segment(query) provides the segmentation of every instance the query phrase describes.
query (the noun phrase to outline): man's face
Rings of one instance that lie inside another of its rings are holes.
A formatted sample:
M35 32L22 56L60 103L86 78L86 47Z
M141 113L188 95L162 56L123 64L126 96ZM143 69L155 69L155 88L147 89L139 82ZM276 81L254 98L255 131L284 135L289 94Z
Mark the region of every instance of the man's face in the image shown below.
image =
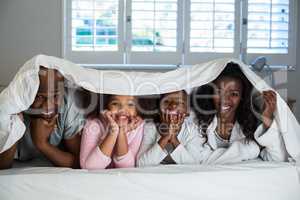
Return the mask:
M47 120L52 118L59 113L58 112L63 100L64 88L64 79L63 77L57 70L49 69L42 67L41 66L39 73L39 77L40 83L39 88L33 103L28 111L29 114L33 117L42 118Z

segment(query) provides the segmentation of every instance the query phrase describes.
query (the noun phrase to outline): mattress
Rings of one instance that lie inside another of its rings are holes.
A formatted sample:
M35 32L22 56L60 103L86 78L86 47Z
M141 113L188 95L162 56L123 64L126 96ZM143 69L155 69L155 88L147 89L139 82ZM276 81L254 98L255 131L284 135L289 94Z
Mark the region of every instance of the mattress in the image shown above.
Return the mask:
M98 199L108 200L115 199L163 200L170 199L174 200L199 199L217 200L236 199L246 199L257 200L261 199L284 200L300 200L299 168L291 163L282 163L255 161L251 161L237 164L225 165L162 165L153 167L121 169L95 170L89 170L51 167L43 164L39 165L33 162L29 163L19 163L11 169L0 171L0 200L18 200L25 199L54 200L85 199L89 200Z

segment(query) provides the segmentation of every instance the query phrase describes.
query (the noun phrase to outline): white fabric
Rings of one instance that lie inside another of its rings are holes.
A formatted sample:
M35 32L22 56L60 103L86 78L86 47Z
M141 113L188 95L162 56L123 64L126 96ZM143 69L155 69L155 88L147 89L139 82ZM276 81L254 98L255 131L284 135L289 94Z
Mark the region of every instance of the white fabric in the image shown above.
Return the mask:
M202 158L201 154L200 149L204 141L200 138L199 129L194 123L187 119L185 119L177 136L177 138L180 143L177 147L169 152L165 149L162 149L158 142L160 140L161 136L158 131L154 123L150 122L146 123L144 130L144 135L143 139L137 158L137 166L141 167L146 166L151 166L160 164L165 158L169 155L176 164L195 164L199 163Z
M96 93L104 93L125 95L135 95L156 94L163 93L185 89L188 90L210 82L217 77L229 62L234 62L240 65L243 72L249 80L255 87L259 91L269 90L271 88L246 65L239 61L234 59L220 59L186 68L181 68L167 72L159 72L113 71L89 69L84 68L65 60L54 57L39 55L26 62L16 75L7 88L2 91L0 95L0 153L11 147L24 134L25 128L22 121L15 115L25 110L32 104L38 89L39 81L38 74L39 66L42 66L59 70L65 77L79 86ZM300 161L300 127L296 119L282 98L278 94L277 109L275 116L275 120L282 135L286 149L290 156L295 160Z
M251 141L245 142L245 136L238 122L234 124L229 141L230 146L229 146L227 151L233 153L228 159L224 160L224 155L219 154L223 156L222 160L222 164L229 162L239 162L245 160L253 159L256 154L259 154L261 158L266 161L287 161L288 155L284 146L283 138L280 134L280 130L278 128L276 121L274 120L271 125L267 130L264 130L263 125L260 125L257 129L254 134L255 139L260 146L264 147L262 151L259 153L259 146L255 142ZM214 134L217 127L217 117L215 116L213 120L207 129L206 135L208 139L207 143L211 148L215 150L215 149L220 148L217 143L218 137ZM230 150L236 146L238 141L240 149L241 150L237 151ZM234 157L236 159L230 159L230 157Z
M234 199L255 200L300 200L299 180L297 168L290 163L254 162L245 162L240 164L230 165L185 165L167 165L148 168L119 169L91 171L85 170L74 170L67 168L41 167L17 168L0 171L0 200L7 200L25 199L36 200L72 200L76 199L85 200L92 200L96 199L113 200L127 199L138 200L197 200L201 199L218 200L230 200Z

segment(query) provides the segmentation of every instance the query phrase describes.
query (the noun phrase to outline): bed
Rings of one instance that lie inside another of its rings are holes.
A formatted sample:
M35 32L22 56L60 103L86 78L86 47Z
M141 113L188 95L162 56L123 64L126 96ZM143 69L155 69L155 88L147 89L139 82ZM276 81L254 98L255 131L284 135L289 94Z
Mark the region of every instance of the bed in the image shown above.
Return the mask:
M84 170L77 170L66 168L58 168L45 165L38 165L33 162L25 164L23 163L17 163L12 169L0 171L0 200L18 200L22 199L39 200L48 200L101 199L107 200L116 199L152 199L161 200L170 199L174 200L197 199L206 199L211 200L218 199L249 199L296 200L300 200L300 187L299 180L300 168L291 163L280 163L256 161L251 161L243 163L226 165L163 165L154 167L123 169L96 170L92 171Z

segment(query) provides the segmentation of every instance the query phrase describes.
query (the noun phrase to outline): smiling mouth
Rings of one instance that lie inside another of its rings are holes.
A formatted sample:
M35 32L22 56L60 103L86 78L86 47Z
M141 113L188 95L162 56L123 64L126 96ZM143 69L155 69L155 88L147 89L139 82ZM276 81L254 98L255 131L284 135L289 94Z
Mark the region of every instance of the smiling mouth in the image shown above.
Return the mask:
M128 120L129 118L129 116L122 114L124 115L118 115L118 119L121 120Z
M231 106L221 106L221 112L228 112L231 108Z

